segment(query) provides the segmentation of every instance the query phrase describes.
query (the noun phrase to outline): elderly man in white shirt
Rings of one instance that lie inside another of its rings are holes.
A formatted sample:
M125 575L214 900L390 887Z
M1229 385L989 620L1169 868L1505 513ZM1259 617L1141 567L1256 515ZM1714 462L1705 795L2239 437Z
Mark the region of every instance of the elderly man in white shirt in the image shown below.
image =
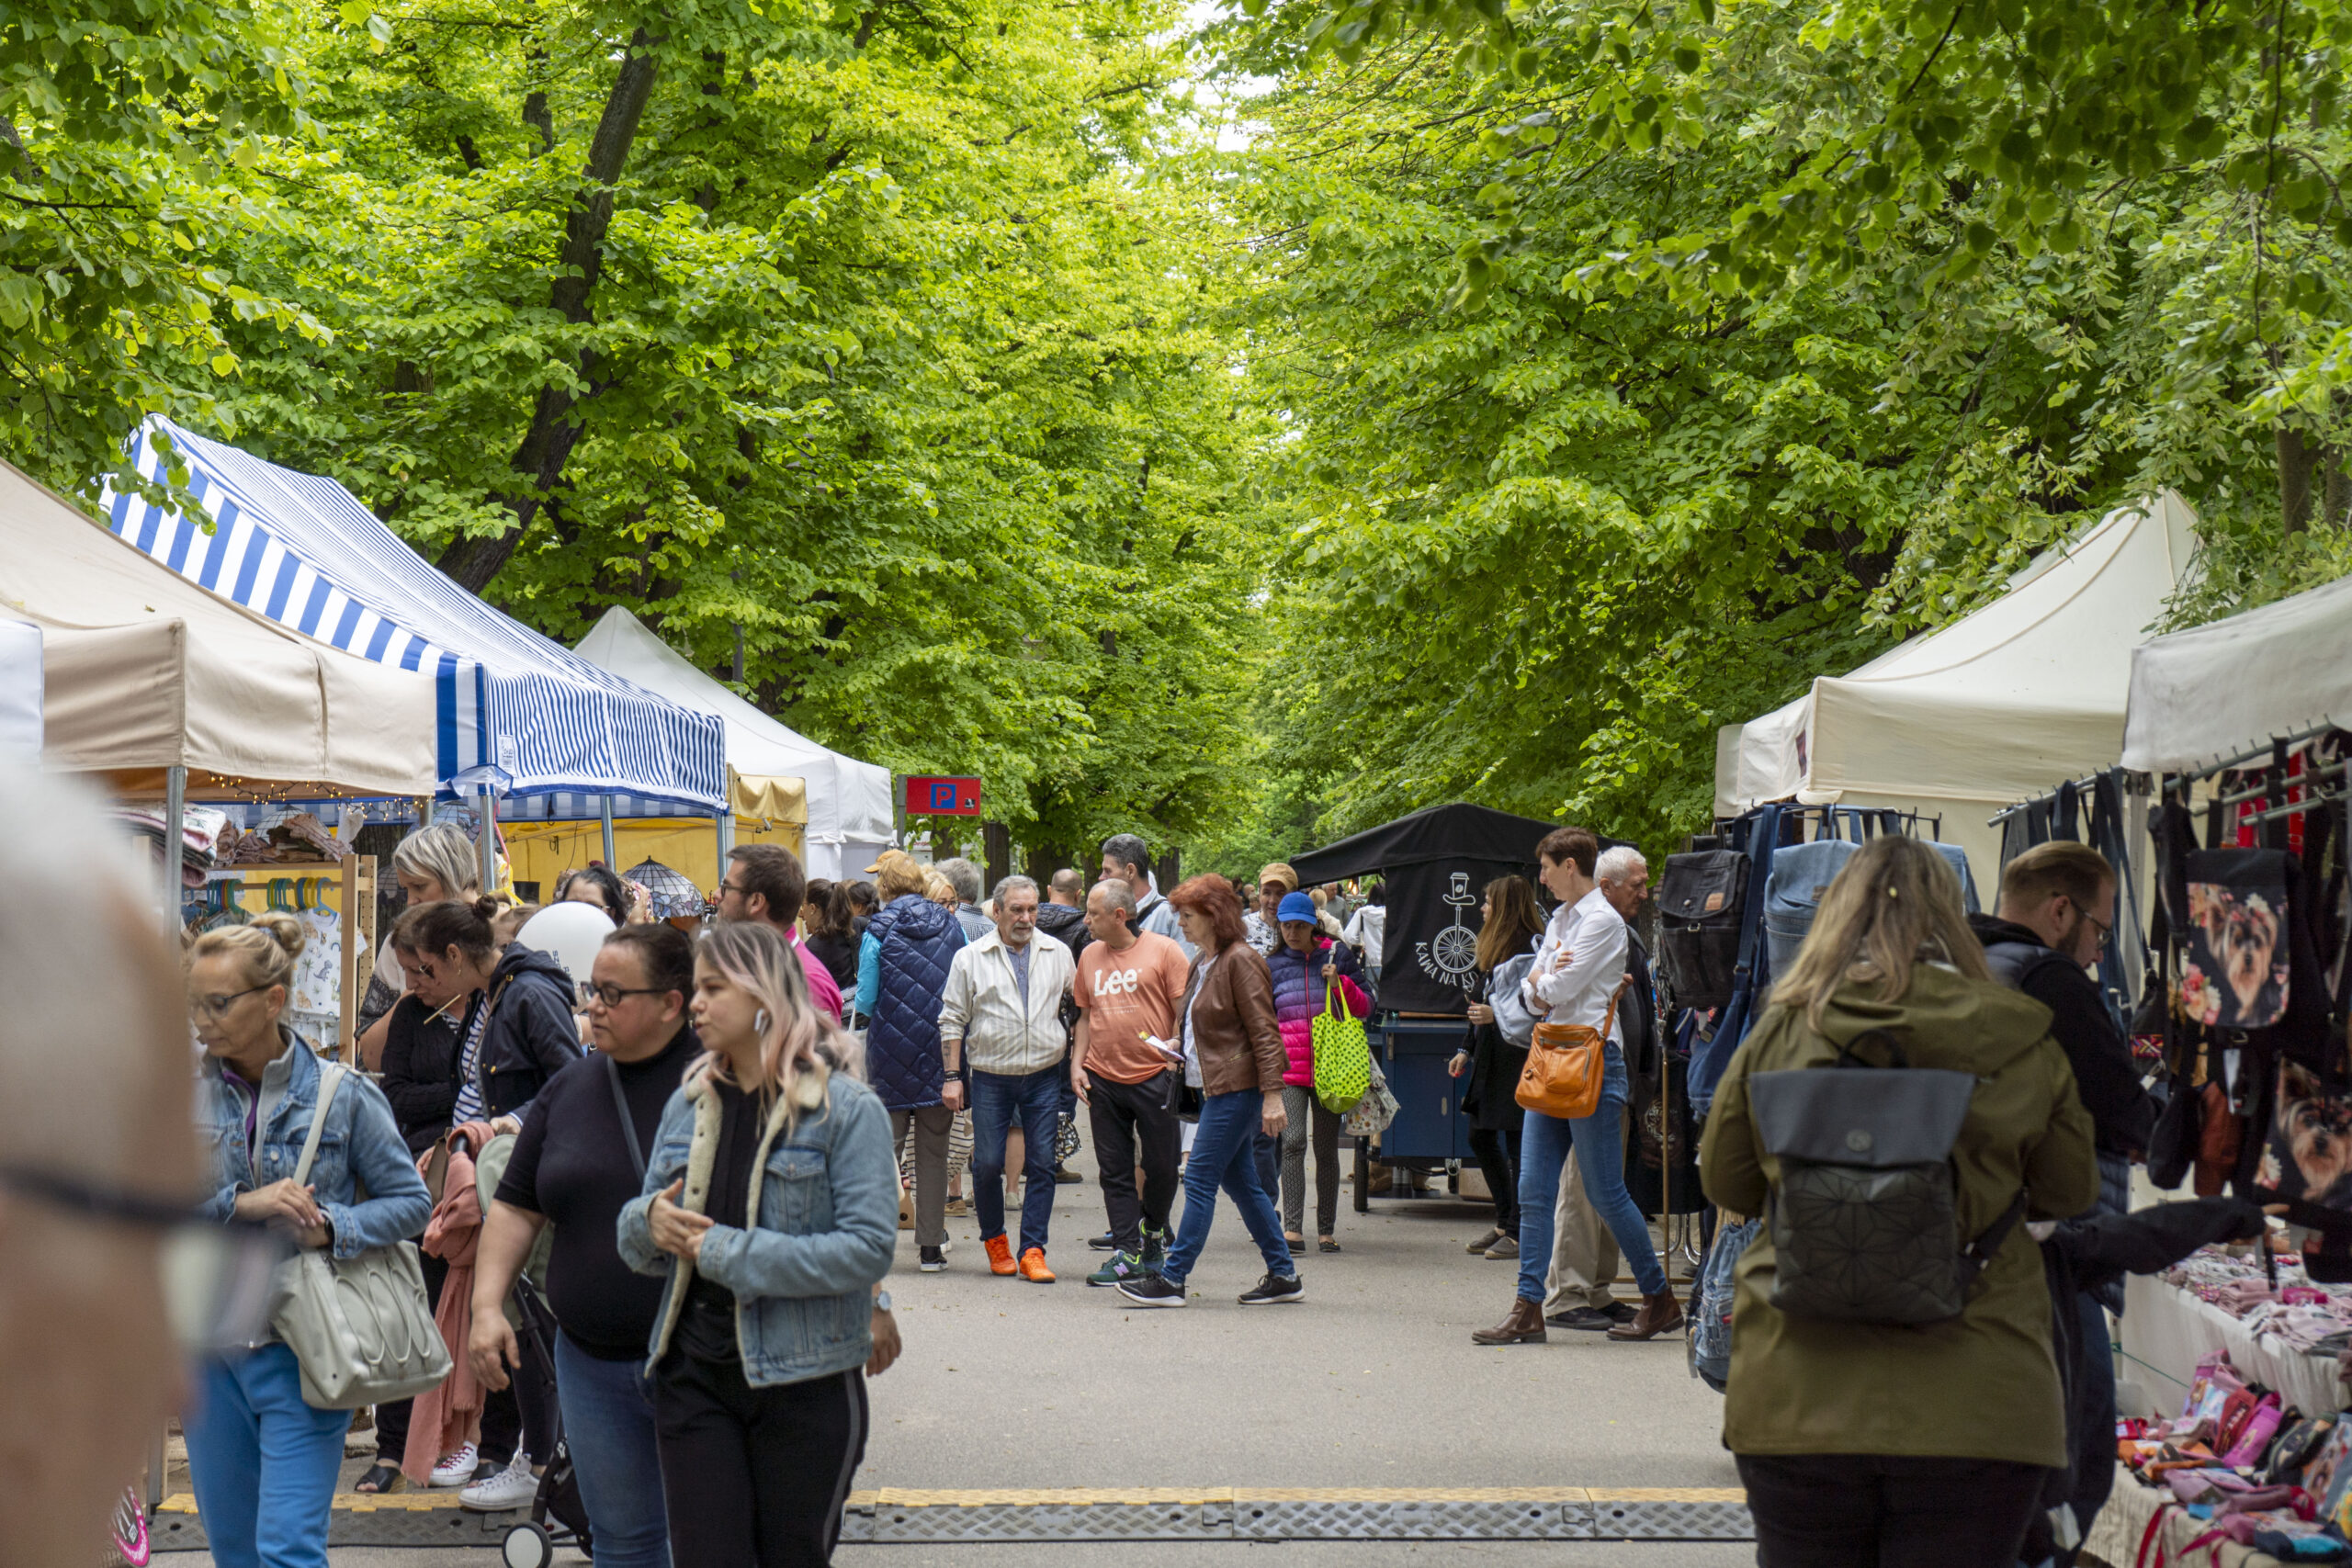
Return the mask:
M1544 885L1558 901L1522 989L1522 998L1546 1025L1580 1025L1607 1032L1601 1101L1591 1115L1569 1121L1525 1111L1521 1143L1519 1282L1511 1311L1499 1325L1472 1336L1484 1345L1542 1343L1547 1337L1542 1307L1554 1238L1554 1207L1566 1161L1574 1154L1587 1194L1633 1268L1643 1302L1634 1320L1608 1331L1611 1340L1645 1340L1681 1325L1682 1316L1650 1240L1647 1226L1624 1185L1622 1118L1629 1093L1616 994L1626 980L1627 929L1594 880L1600 843L1587 829L1555 829L1537 846Z
M1042 1284L1055 1281L1045 1258L1055 1190L1054 1152L1069 1045L1059 1010L1075 978L1075 960L1066 944L1035 929L1040 891L1030 877L1013 874L999 882L990 903L994 929L956 953L944 990L939 1025L945 1073L951 1081L968 1064L974 1127L972 1164L983 1243L992 1272ZM1003 1179L1009 1133L1016 1116L1023 1133L1024 1158L1020 1247L1017 1259L1005 1234Z

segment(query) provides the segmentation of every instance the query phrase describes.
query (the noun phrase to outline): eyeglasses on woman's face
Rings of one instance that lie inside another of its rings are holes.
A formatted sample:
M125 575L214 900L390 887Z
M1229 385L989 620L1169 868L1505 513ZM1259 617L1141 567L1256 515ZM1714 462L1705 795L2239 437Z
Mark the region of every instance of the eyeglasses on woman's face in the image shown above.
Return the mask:
M192 1017L201 1021L216 1021L225 1017L242 998L272 989L273 986L264 985L224 995L207 995L190 994L187 999L188 1010Z
M618 1008L626 998L637 996L657 996L668 994L669 987L624 987L605 983L582 982L577 989L582 1006L599 1006L608 1010Z

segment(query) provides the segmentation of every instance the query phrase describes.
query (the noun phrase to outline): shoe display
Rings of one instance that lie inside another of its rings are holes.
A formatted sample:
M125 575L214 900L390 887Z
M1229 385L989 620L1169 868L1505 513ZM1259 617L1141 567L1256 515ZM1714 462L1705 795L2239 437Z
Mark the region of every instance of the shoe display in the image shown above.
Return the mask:
M437 1490L470 1485L480 1466L477 1446L469 1442L454 1453L445 1457L435 1465L429 1483L429 1486Z
M1492 1346L1521 1344L1539 1344L1546 1342L1547 1335L1540 1303L1515 1296L1511 1309L1503 1321L1491 1328L1473 1332L1473 1343Z
M1657 1295L1645 1295L1635 1315L1631 1321L1615 1325L1607 1332L1610 1340L1624 1342L1644 1341L1683 1328L1685 1321L1680 1304L1670 1289Z
M946 1266L945 1257L941 1247L920 1247L919 1272L935 1272L944 1270Z
M1056 1281L1056 1276L1047 1265L1043 1248L1032 1247L1023 1251L1019 1261L1019 1275L1026 1281L1035 1283L1051 1283Z
M1155 1272L1134 1280L1122 1280L1116 1288L1120 1295L1136 1305L1150 1307L1182 1308L1187 1304L1187 1292L1182 1283L1170 1281Z
M1504 1235L1480 1254L1484 1258L1490 1260L1516 1259L1520 1255L1520 1247L1515 1236Z
M1490 1228L1485 1235L1468 1244L1466 1250L1470 1255L1483 1255L1491 1246L1504 1238L1505 1234L1500 1228Z
M1256 1287L1238 1296L1239 1305L1277 1304L1301 1302L1304 1298L1303 1281L1295 1275L1287 1278L1267 1273Z
M505 1470L466 1488L460 1494L460 1506L469 1510L481 1512L502 1512L529 1507L537 1494L539 1481L532 1471L529 1454L518 1451Z
M991 1273L1001 1276L1010 1276L1017 1271L1008 1237L1001 1234L994 1236L983 1238Z
M1115 1234L1107 1231L1100 1235L1088 1237L1086 1244L1088 1247L1094 1250L1106 1251L1115 1250L1117 1244Z
M1105 1263L1086 1277L1086 1283L1091 1287L1114 1287L1125 1280L1142 1278L1147 1272L1141 1254L1115 1251Z

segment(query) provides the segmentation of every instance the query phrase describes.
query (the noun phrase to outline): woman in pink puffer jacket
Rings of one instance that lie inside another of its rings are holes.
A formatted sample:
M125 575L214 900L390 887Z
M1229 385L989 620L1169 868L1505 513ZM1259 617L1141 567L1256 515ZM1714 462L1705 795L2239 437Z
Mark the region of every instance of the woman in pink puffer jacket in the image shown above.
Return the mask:
M1283 942L1269 958L1278 1024L1288 1060L1284 1095L1287 1125L1282 1140L1281 1194L1285 1235L1295 1249L1303 1247L1304 1191L1310 1128L1316 1160L1318 1248L1324 1253L1340 1251L1334 1235L1338 1204L1340 1115L1325 1108L1314 1096L1313 1021L1333 997L1351 1016L1362 1018L1370 1012L1370 999L1359 983L1360 965L1353 951L1319 934L1314 903L1308 895L1295 892L1285 896L1276 910Z

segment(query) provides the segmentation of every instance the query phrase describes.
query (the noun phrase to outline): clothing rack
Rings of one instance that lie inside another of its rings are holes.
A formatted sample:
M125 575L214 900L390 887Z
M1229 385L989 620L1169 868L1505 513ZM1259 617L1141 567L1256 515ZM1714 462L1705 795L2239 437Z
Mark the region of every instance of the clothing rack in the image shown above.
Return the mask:
M265 908L296 908L277 900L302 897L298 884L334 889L334 897L313 907L330 907L337 913L341 944L338 987L339 1028L332 1054L339 1060L355 1063L357 1008L374 975L378 874L376 856L356 855L335 861L263 863L216 868L207 874L207 887L184 891L196 897L196 908L209 908L231 903L245 908L248 896L261 895ZM181 905L184 915L192 905L185 894Z

